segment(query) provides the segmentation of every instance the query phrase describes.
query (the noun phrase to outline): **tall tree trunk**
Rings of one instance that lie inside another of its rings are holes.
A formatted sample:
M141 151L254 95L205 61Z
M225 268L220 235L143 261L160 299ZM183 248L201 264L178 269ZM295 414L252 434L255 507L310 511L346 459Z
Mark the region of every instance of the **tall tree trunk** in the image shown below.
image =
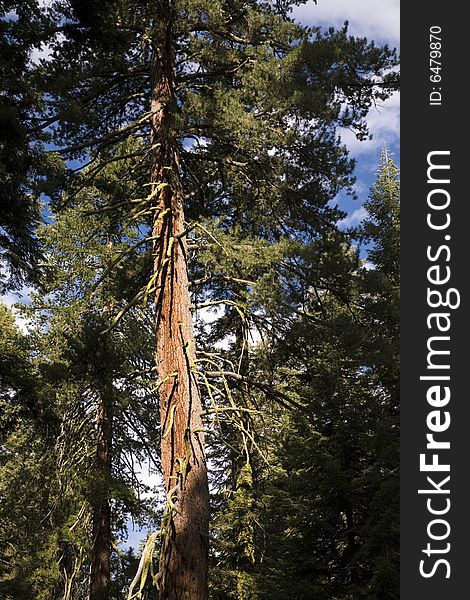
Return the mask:
M163 539L160 563L160 600L207 600L209 497L203 433L201 397L195 372L195 351L189 293L182 184L180 175L179 148L174 127L174 119L177 108L175 85L175 59L170 2L164 2L152 68L152 137L153 157L151 174L152 192L154 196L154 220L153 225L157 320L156 333L156 363L159 380L160 408L162 434L161 457L167 496L167 533Z
M347 533L347 544L345 552L348 560L348 565L350 573L350 580L354 587L354 590L357 590L360 583L358 570L356 562L356 555L359 548L356 541L355 526L355 521L353 511L351 507L349 507L345 510ZM361 595L357 591L353 591L353 598L356 599Z
M243 587L244 581L253 570L255 559L255 524L253 512L254 508L254 485L252 456L253 452L253 443L249 436L253 434L251 416L243 409L250 409L250 393L246 384L241 383L236 394L236 402L240 410L239 416L241 431L237 427L236 436L239 438L235 446L241 449L241 456L236 456L234 467L235 471L235 482L234 491L238 499L238 504L241 509L239 517L234 524L236 535L235 541L237 552L235 559L235 571L242 576L238 581L237 587ZM235 343L238 365L238 373L246 378L249 374L248 333L238 314L234 317L238 320ZM237 589L237 598L246 598L246 592L242 589ZM234 290L237 295L243 290L237 285Z
M107 492L111 475L111 456L112 422L109 399L106 393L100 393L97 415L97 449L95 466L96 470L96 489L92 490L93 498L92 503L93 537L92 560L90 580L89 600L107 600L109 595L111 543L111 513L109 500Z

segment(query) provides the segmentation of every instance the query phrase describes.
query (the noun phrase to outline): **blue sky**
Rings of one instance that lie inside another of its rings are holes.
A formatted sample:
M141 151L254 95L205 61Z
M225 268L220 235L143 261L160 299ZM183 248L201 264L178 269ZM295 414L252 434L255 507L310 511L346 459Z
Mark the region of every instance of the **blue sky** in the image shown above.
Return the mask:
M294 17L306 25L341 26L347 19L349 22L351 35L364 36L380 44L388 44L393 47L399 47L399 30L400 4L399 0L317 0L316 6L313 0L309 1L293 10Z
M317 0L317 4L311 0L293 10L293 16L304 25L339 28L348 20L350 34L374 40L378 45L388 45L399 50L399 34L400 0ZM343 224L348 227L357 224L364 215L362 204L367 197L377 169L382 148L386 143L393 154L396 163L399 164L399 93L397 92L388 100L370 111L367 121L373 137L370 141L359 142L350 131L340 132L341 138L357 162L355 174L357 178L355 189L358 195L358 200L353 200L342 195L336 199L340 207L349 213Z
M393 48L399 48L399 40L400 0L315 0L309 0L303 4L294 8L292 16L304 25L340 28L348 20L350 35L365 37L381 45L386 44ZM355 189L359 197L355 202L344 194L338 196L337 203L349 214L343 224L349 226L357 224L364 215L362 204L374 179L379 160L381 150L386 143L389 147L397 163L399 163L399 93L397 92L387 101L373 109L368 116L369 127L373 137L371 141L359 142L350 131L340 132L342 139L357 162L356 172L357 182ZM43 48L35 53L35 58L48 55L48 48ZM52 0L40 0L43 5L49 5Z
M399 47L399 0L317 0L317 5L311 0L295 9L292 16L305 25L340 28L348 19L350 34L374 40L378 45L387 44L392 47ZM356 175L357 179L356 188L358 201L342 196L337 199L340 206L349 213L343 224L348 226L357 224L365 214L361 204L367 197L370 186L374 180L382 147L386 143L394 155L396 162L399 163L399 95L397 92L381 106L373 109L368 116L368 123L374 139L360 143L348 130L341 133L342 139L357 162ZM133 530L131 525L128 540L124 545L138 547L140 541L146 534L137 528ZM148 485L158 484L158 476L147 474L144 466L142 477ZM19 299L13 295L1 298L10 305ZM30 290L22 289L23 301L27 301ZM41 52L47 54L47 49ZM19 324L24 326L24 321Z
M345 20L349 21L350 34L374 40L379 45L387 44L392 47L399 47L399 0L318 0L317 5L311 0L305 4L295 8L293 16L305 25L318 25L327 28L331 26L338 28L342 26ZM348 131L344 131L341 135L351 154L357 161L356 174L357 178L356 189L358 200L342 197L337 198L339 206L349 213L343 225L347 226L356 225L365 215L361 204L367 197L377 169L380 155L383 145L387 144L395 156L395 160L399 163L399 94L397 93L381 106L373 109L368 116L369 127L373 135L372 140L360 142ZM123 545L137 547L147 531L130 527L128 541ZM144 468L143 477L148 485L158 485L159 476L155 475L147 475Z

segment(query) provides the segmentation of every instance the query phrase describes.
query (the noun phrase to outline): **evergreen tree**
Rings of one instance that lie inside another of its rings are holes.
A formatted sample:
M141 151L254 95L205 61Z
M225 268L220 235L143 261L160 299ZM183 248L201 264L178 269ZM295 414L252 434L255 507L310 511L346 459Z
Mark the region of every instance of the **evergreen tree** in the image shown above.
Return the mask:
M117 204L104 195L100 200L100 214L111 213L122 228L133 222L142 226L137 244L151 241L153 261L149 281L126 303L99 304L102 313L107 305L114 314L108 320L115 328L139 301L155 298L156 362L160 408L161 450L167 505L161 532L160 569L156 578L161 599L207 598L207 571L209 507L201 390L202 362L195 351L188 275L197 274L198 285L191 286L199 304L227 306L213 338L237 334L239 323L232 313L245 314L273 337L289 329L300 309L298 295L310 294L311 283L298 273L313 252L320 274L332 266L318 260L324 246L335 245L334 223L341 213L327 205L340 188L351 184L352 163L335 135L338 124L352 128L360 138L367 135L364 118L373 101L385 98L396 85L395 74L383 75L396 61L393 51L348 36L346 30L323 32L299 27L288 18L289 3L190 0L170 1L109 0L104 3L59 0L44 11L50 23L42 29L51 46L52 60L40 70L47 97L44 119L58 151L50 157L60 165L59 156L89 163L84 175L58 171L59 188L50 191L55 207L62 212L75 197L86 208L82 192L97 182L106 187L106 166L121 163L133 184L126 187ZM111 253L110 261L94 284L117 281L122 257ZM251 366L227 370L217 358L216 376L245 382ZM79 334L88 330L87 322L102 317L83 311ZM65 294L73 295L77 282L69 276L63 281ZM93 242L85 235L78 247L88 254ZM277 298L285 302L284 321L274 308ZM258 380L257 387L267 394L270 386ZM246 442L247 425L238 420ZM342 272L334 273L338 285L344 278ZM256 284L246 277L246 265ZM85 269L94 268L82 258ZM281 275L280 285L271 284Z
M300 599L337 598L398 598L398 448L399 444L398 427L398 234L399 189L398 173L389 156L384 152L376 182L365 205L370 215L360 228L372 242L367 256L375 261L372 269L361 268L357 255L343 237L343 259L331 248L320 255L310 254L304 268L306 296L290 329L271 355L275 369L291 377L305 406L301 412L295 408L281 417L276 453L271 476L255 490L255 496L266 506L260 514L266 542L263 561L255 566L258 598L279 598L286 595ZM329 281L321 276L323 267L330 276Z
M137 481L138 465L150 460L154 469L159 467L156 449L159 424L155 393L148 380L153 364L153 314L137 306L112 328L112 306L125 307L140 283L138 272L151 262L137 225L121 227L115 211L99 211L104 201L118 203L124 174L111 165L100 183L67 202L69 207L38 232L47 260L45 277L26 312L35 333L23 342L36 354L34 363L12 359L5 364L5 398L11 406L14 389L18 388L17 418L9 427L20 441L7 454L4 480L6 503L26 499L27 489L20 486L15 479L15 465L37 461L48 466L42 478L35 476L39 487L30 489L34 499L39 503L37 522L45 524L43 533L33 540L37 552L31 553L32 545L20 545L19 556L30 556L22 572L25 598L30 596L34 579L34 593L49 598L80 598L97 597L117 592L115 583L110 580L110 563L119 564L112 552L117 535L124 530L130 515L139 522L145 517L152 524L153 509L139 501L139 495L146 488ZM44 402L47 413L42 408L35 422L40 432L47 427L50 432L44 442L42 434L35 437L35 428L22 416L29 407L34 416ZM119 262L120 280L103 280L102 276L114 262ZM37 381L31 378L31 369L39 372L43 399L38 402ZM40 573L45 570L46 550L48 567L53 574L48 581ZM31 439L39 451L25 459ZM26 439L17 432L22 430L30 432ZM29 381L30 396L22 390Z
M0 304L0 385L1 413L0 430L1 436L0 459L0 595L7 600L25 600L32 596L43 599L50 598L56 588L60 578L59 567L55 559L54 527L60 518L58 507L60 501L54 490L54 468L52 451L57 430L57 421L47 401L46 387L32 360L30 342L16 326L13 314L5 305Z
M362 225L362 238L372 245L368 253L368 259L374 267L363 272L363 284L366 297L365 314L371 321L379 322L381 327L375 329L375 334L371 339L371 359L381 385L391 394L391 409L398 411L399 399L399 308L400 274L399 270L400 226L400 193L399 172L388 149L384 147L376 179L365 205L368 215Z
M40 207L39 203L43 180L46 175L52 177L57 166L43 151L43 143L47 137L40 125L44 104L40 82L37 78L35 65L31 61L33 52L40 45L41 31L47 28L47 19L40 9L37 0L16 1L12 0L1 0L0 5L0 203L0 290L18 287L25 282L33 282L37 279L40 261L39 246L34 232L40 220Z
M106 175L106 189L88 187L76 198L68 201L68 208L55 218L54 222L41 230L40 236L48 255L47 276L32 309L47 325L47 331L41 337L42 344L41 355L56 386L63 389L64 402L57 407L62 424L59 452L64 464L69 464L71 470L60 475L73 481L72 493L80 497L85 508L80 526L89 537L84 549L84 564L90 564L90 599L109 597L113 543L117 530L125 528L126 513L140 520L142 508L135 495L142 489L137 480L133 465L155 458L156 433L159 423L156 413L155 394L147 382L153 360L152 351L153 326L150 315L141 309L129 310L118 326L112 327L112 315L114 307L127 304L127 296L134 294L136 282L126 279L126 258L142 246L137 226L122 227L113 212L100 213L100 207L106 197L109 203L119 202L120 171L111 164ZM103 274L114 262L120 262L120 281L103 280ZM145 262L145 252L139 257Z

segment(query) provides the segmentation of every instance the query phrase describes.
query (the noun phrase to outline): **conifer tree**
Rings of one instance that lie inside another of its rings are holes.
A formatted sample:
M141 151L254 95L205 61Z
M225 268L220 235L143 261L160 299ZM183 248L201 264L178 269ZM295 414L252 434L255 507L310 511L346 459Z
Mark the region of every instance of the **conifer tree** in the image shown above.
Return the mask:
M297 287L298 298L305 294L294 321L270 352L274 370L290 378L302 401L303 410L293 409L281 415L281 425L274 437L272 474L254 492L264 507L260 517L266 543L263 560L255 566L258 597L262 599L288 596L303 599L330 598L399 598L398 549L398 446L398 311L399 187L398 172L388 153L384 151L376 181L365 204L368 215L356 235L370 242L367 252L370 268L363 267L346 235L337 233L339 245L324 246L323 253L307 253L302 271L305 285Z
M8 600L25 600L33 596L44 600L54 594L60 575L54 554L56 546L52 524L58 524L57 497L53 488L54 474L52 451L57 430L57 421L48 400L44 383L32 360L30 342L15 324L14 314L4 304L0 304L0 389L1 413L0 426L1 443L0 466L0 596Z
M399 363L399 318L400 257L399 253L400 243L400 186L398 169L389 150L385 147L381 155L380 164L375 182L371 189L369 197L364 205L367 211L367 216L362 225L362 238L371 244L367 259L376 267L363 273L364 291L368 300L365 307L365 315L372 320L378 320L382 326L371 339L372 360L376 365L377 376L380 382L391 394L391 409L397 412L399 403L399 377L398 373Z
M127 304L127 297L134 295L137 282L131 279L138 271L138 262L149 263L146 251L138 253L141 246L137 226L123 227L112 211L100 212L102 202L119 203L124 164L109 166L101 181L95 181L95 186L85 188L77 197L69 199L67 209L56 215L53 222L38 232L48 257L46 278L42 282L41 295L36 295L32 311L47 323L47 331L40 337L42 345L41 358L49 364L50 375L56 377L55 386L63 388L63 401L57 408L62 428L58 450L64 465L69 465L69 473L59 473L63 479L71 478L69 485L82 503L82 519L74 529L90 537L84 547L83 564L90 566L89 585L89 598L93 600L109 597L111 582L111 562L116 530L124 527L123 519L126 512L139 519L140 507L136 495L141 489L132 465L150 459L155 461L156 431L159 422L156 415L155 394L147 384L153 361L152 352L153 326L149 314L139 308L127 312L117 327L111 327L113 308ZM113 262L120 262L120 280L103 280L103 275ZM130 255L133 259L130 276L126 260Z
M35 236L35 230L40 221L40 198L45 177L53 178L57 165L44 151L44 143L49 137L42 126L45 107L40 78L33 60L35 52L40 49L43 32L49 28L47 17L41 10L37 0L1 0L0 6L0 214L0 291L17 288L26 283L35 283L39 275L41 260L38 241Z
M139 200L131 191L118 208L105 200L101 210L117 211L122 222L141 218L144 234L152 243L153 265L149 282L123 307L116 308L115 325L132 306L150 295L156 300L156 362L160 405L161 455L167 499L157 580L161 600L206 599L209 509L199 365L193 335L188 273L204 272L195 294L211 303L215 292L222 291L222 304L236 306L241 295L255 308L250 283L221 269L206 273L214 248L223 246L239 268L249 258L235 259L241 248L245 255L273 244L278 255L291 241L301 245L305 238L324 238L340 214L326 204L342 186L350 185L353 165L336 136L336 126L349 126L360 138L367 135L364 118L374 99L386 98L396 84L394 74L384 74L396 61L393 51L348 36L346 30L323 32L301 28L288 18L289 3L188 0L157 0L143 3L136 0L109 0L104 3L57 0L45 14L56 26L47 30L53 58L43 70L43 85L47 92L47 108L43 120L58 151L52 156L87 162L86 183L69 170L62 173L59 190L50 190L56 208L63 209L68 199L101 176L107 165L124 161L139 186L148 190ZM285 271L295 272L298 257L293 250ZM119 261L112 262L105 276L115 277ZM226 277L238 279L237 288L227 283ZM261 276L270 270L258 265Z

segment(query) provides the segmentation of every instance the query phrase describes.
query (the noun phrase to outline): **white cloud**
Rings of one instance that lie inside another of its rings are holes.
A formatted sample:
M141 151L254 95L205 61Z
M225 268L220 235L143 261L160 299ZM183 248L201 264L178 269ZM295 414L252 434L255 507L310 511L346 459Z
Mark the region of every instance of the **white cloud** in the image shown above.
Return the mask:
M30 57L30 62L35 65L35 64L39 64L40 61L44 61L48 62L52 56L52 50L51 43L61 43L66 40L65 35L59 32L47 43L40 43L39 47L34 47L31 52Z
M338 227L342 228L346 228L358 225L367 215L367 211L364 207L360 207L350 214L343 219L337 222Z
M9 293L5 293L5 294L1 296L1 302L11 308L17 301L18 303L18 298L16 295Z
M41 44L41 46L33 48L31 52L30 58L30 62L35 65L39 63L42 59L47 61L51 57L52 51L51 47L46 44Z
M21 316L21 311L14 305L21 304L31 304L31 294L34 288L28 287L23 287L20 291L13 293L8 292L3 294L0 298L0 302L8 306L12 311L15 318L15 322L18 327L23 333L28 334L32 321Z
M364 195L368 193L369 188L363 181L359 180L354 183L353 187L354 191L359 197Z
M372 108L367 117L367 121L373 140L359 141L351 130L340 130L341 138L348 148L352 156L356 156L372 153L376 155L378 150L385 144L390 145L398 144L400 129L400 97L399 92L395 92L389 99L379 106Z
M400 22L400 0L317 0L317 5L310 0L300 6L293 9L293 16L304 25L341 28L345 21L349 21L349 31L352 35L365 37L379 44L387 44L393 47L399 47ZM349 149L351 156L359 158L361 162L376 162L377 155L385 143L392 147L399 144L399 93L397 92L386 101L371 110L367 116L367 120L373 139L361 142L355 137L354 133L346 129L339 131L343 141Z
M317 0L317 5L311 0L305 4L295 8L293 14L296 19L306 25L316 25L326 27L330 26L339 27L347 20L349 24L349 30L352 35L359 36L364 36L379 43L387 43L394 47L399 46L399 36L400 4L399 0Z
M13 314L15 318L15 322L20 331L24 334L29 334L32 323L30 319L26 319L20 316L17 309L13 307L12 310ZM7 302L4 303L7 304Z
M153 499L157 497L159 501L162 501L163 489L163 479L160 473L156 472L155 469L150 467L150 462L147 460L141 464L141 471L136 471L136 475L141 484L142 483L152 489L148 492L141 493L141 498L146 499L150 498Z
M38 64L42 60L47 61L51 58L52 50L50 44L46 43L40 43L39 47L34 47L31 52L30 58L30 62L34 65ZM54 0L38 0L38 4L40 8L47 9L51 9ZM57 33L54 40L61 42L65 40L65 36L61 33Z

